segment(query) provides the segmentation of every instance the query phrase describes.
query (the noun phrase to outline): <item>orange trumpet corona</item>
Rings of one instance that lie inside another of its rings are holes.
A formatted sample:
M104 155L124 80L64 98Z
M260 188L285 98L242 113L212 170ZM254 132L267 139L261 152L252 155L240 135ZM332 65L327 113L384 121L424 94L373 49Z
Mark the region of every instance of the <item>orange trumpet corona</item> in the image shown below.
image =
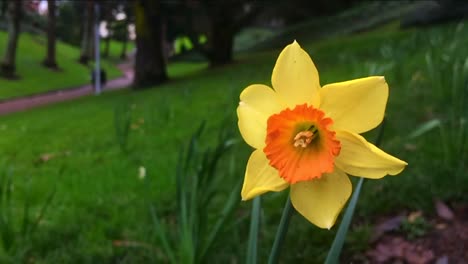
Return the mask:
M322 174L334 172L334 159L340 152L341 146L339 141L335 137L335 132L330 130L330 126L333 122L331 118L327 118L322 111L306 104L296 106L293 110L288 108L280 112L269 117L267 121L267 126L266 145L263 150L267 157L270 165L278 170L281 177L291 184L316 178L320 178Z

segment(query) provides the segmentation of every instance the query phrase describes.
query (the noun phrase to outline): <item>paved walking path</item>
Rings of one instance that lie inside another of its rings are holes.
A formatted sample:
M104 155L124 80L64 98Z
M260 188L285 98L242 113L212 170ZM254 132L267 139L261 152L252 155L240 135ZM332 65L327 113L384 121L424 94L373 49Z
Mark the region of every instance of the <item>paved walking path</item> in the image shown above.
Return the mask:
M79 87L48 92L40 94L16 98L10 100L0 101L0 116L15 112L23 111L29 109L40 106L73 99L94 93L94 90L91 84L87 84ZM105 91L125 88L132 84L133 76L133 70L130 63L122 64L117 66L125 74L122 77L108 81L103 90Z

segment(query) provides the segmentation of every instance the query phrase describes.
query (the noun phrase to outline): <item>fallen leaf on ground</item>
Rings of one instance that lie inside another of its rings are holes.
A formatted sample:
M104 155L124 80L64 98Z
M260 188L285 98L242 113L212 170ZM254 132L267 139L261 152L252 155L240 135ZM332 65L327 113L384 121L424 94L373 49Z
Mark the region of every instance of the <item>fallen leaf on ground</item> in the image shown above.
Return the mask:
M405 145L404 143L404 148L409 151L413 151L417 150L417 146L415 144L407 143Z
M371 263L400 263L397 261L402 261L405 263L418 264L422 264L431 263L435 257L433 252L429 249L424 248L423 246L414 244L410 242L399 236L387 236L376 245L375 249L369 250L366 255L371 259Z
M408 222L412 223L413 222L417 219L422 216L422 212L420 211L417 211L410 213L407 218Z
M453 220L454 216L454 214L450 208L444 203L441 201L437 199L436 201L435 199L435 208L438 216L443 219L449 221Z
M53 153L43 153L45 154L41 154L39 158L39 162L43 162L44 163L50 160L55 157L55 154Z
M399 216L392 217L385 220L377 225L374 229L373 235L372 236L371 241L375 241L379 239L385 233L397 230L401 225L401 223L405 220L405 216L401 215L397 215Z
M443 256L439 258L435 261L435 264L449 264L448 258L447 256Z

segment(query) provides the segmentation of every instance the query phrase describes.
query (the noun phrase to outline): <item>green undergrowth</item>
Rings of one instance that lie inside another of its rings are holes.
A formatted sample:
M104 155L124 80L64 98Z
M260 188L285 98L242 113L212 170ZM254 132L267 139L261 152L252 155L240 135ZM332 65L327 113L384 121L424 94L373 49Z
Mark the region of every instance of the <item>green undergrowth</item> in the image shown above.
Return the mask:
M175 189L178 154L202 121L207 123L200 140L207 149L216 143L221 127L234 131L236 146L231 150L235 175L242 177L251 148L244 143L237 131L235 110L241 90L251 83L270 84L271 71L280 49L239 56L236 63L221 68L201 70L202 66L190 65L198 69L187 76L174 78L166 84L143 91L122 90L84 98L11 115L0 117L0 159L5 169L13 168L14 199L20 201L24 198L25 182L30 182L28 194L32 201L43 201L53 187L57 190L48 212L42 220L26 256L38 263L136 263L167 260L152 228L147 199L154 201L167 229L172 230L177 223ZM386 126L382 146L384 150L408 162L409 166L402 174L364 183L353 226L347 241L348 256L366 248L372 222L378 215L418 209L431 213L433 198L459 202L467 200L468 182L466 178L466 109L456 106L464 103L460 99L467 95L468 61L457 54L467 54L467 25L460 24L406 31L384 30L315 42L300 43L311 55L319 71L322 85L372 75L384 75L390 87L386 116ZM299 215L294 215L281 257L282 262L322 263L337 227L330 231L317 229ZM242 262L245 258L250 202L242 202L233 216L238 221L225 227L208 255L215 263ZM273 239L287 192L264 195L259 245L259 260L265 261ZM213 177L225 177L220 188L233 189L236 182L227 176L227 164L222 162ZM120 112L121 125L128 119L128 131L120 129L116 134L115 112ZM139 179L140 166L146 167L146 181ZM420 128L432 120L439 120L438 126ZM375 132L364 134L372 142ZM221 201L227 198L227 193L216 197ZM209 211L212 219L220 212ZM32 205L37 210L42 205L38 202Z

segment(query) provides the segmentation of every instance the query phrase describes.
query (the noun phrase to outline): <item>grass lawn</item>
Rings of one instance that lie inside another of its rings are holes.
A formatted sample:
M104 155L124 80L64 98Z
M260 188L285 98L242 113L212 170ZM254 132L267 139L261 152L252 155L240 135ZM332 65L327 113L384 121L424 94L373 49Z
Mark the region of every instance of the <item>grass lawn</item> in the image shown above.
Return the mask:
M46 50L46 40L43 36L26 33L22 33L19 38L16 65L16 70L20 80L8 80L0 77L0 100L16 97L35 94L53 90L75 87L90 83L90 76L91 66L87 67L82 65L77 62L80 53L79 49L57 41L56 52L57 62L61 70L57 71L52 71L42 66L42 62L44 58ZM107 72L109 80L123 75L113 64L106 61L102 61L103 67ZM5 50L7 39L7 33L0 30L0 50Z
M175 78L162 86L138 92L124 90L53 105L30 111L0 117L0 169L13 176L13 210L19 217L26 195L32 203L33 212L37 212L49 193L55 188L57 192L35 235L24 245L28 258L40 263L136 263L166 260L156 237L147 202L155 202L169 232L179 219L175 218L175 179L179 150L190 142L190 137L202 121L206 120L206 129L202 136L202 148L214 146L221 127L233 131L237 143L228 156L232 161L234 178L228 175L225 163L217 169L216 177L223 177L222 190L232 188L236 178L243 177L246 162L251 150L241 139L237 131L235 110L241 90L251 83L270 84L271 71L280 49L241 55L235 64L216 69L199 70L186 77ZM300 43L311 55L320 71L321 85L371 75L385 75L390 87L390 96L387 108L385 133L382 148L408 162L409 166L401 175L365 183L354 221L354 225L346 244L347 256L365 249L370 238L370 226L377 216L405 210L422 210L431 214L433 197L455 202L467 202L468 183L466 161L467 146L466 111L463 97L467 92L463 85L468 79L468 61L457 54L468 54L468 29L465 23L428 29L401 31L387 29L313 42ZM322 263L336 230L319 230L297 214L292 221L281 260L287 263ZM215 263L244 262L248 233L248 218L251 202L243 202L235 214L235 224L226 227L208 255ZM264 195L259 257L264 261L269 251L287 192ZM119 146L115 125L116 109L123 109L129 113L131 123L126 153ZM143 181L137 177L140 165L146 167L147 175ZM438 119L439 125L420 130L419 126ZM116 241L135 241L127 246L117 246ZM375 135L374 131L365 135L371 142ZM219 211L211 211L210 215L217 216ZM222 192L217 199L225 199Z

